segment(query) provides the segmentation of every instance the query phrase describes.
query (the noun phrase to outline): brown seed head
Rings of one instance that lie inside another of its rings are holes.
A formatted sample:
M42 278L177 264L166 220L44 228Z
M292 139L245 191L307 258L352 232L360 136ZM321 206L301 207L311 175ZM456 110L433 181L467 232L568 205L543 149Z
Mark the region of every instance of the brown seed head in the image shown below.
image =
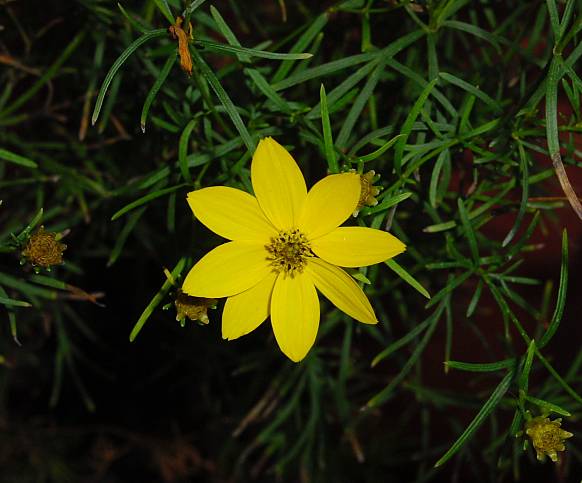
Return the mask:
M58 234L45 231L42 225L39 230L29 238L28 242L22 254L32 265L47 268L51 266L63 263L63 251L68 247L56 239Z

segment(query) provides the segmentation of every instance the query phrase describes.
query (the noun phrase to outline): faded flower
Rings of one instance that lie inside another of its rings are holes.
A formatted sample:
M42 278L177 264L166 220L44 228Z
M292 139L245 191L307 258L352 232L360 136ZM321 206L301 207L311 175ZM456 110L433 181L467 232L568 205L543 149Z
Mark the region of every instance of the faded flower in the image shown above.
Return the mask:
M59 241L56 233L48 232L41 226L39 230L29 238L28 242L22 253L22 254L32 265L45 268L60 264L64 261L62 255L67 246Z
M557 462L558 458L558 453L565 450L564 440L573 436L570 432L561 429L561 418L552 421L548 417L538 416L526 422L525 430L526 434L530 437L537 454L537 459L544 462L545 456L549 456L553 462Z
M380 193L380 189L373 185L377 177L375 171L371 170L364 174L359 175L361 190L357 206L352 216L357 216L361 209L366 206L375 206L379 203L375 197Z
M174 303L176 310L176 321L184 321L186 317L192 321L197 320L204 324L208 324L209 320L207 313L208 307L213 306L217 303L216 299L197 297L191 296L179 290Z

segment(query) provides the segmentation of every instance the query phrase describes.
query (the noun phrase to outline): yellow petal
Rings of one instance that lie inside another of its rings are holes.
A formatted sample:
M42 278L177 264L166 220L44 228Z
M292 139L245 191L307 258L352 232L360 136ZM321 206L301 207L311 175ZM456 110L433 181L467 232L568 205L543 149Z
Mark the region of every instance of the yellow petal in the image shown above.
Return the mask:
M254 154L251 166L251 176L254 192L262 209L266 216L276 228L280 230L294 227L299 216L306 196L307 190L303 176L297 164L288 151L271 138L261 139Z
M205 255L189 272L184 282L182 289L187 295L209 298L218 298L231 296L242 292L252 287L269 275L271 268L266 258L267 253L263 245L257 243L234 241L220 245Z
M272 272L263 280L253 287L243 292L228 298L225 304L222 319L222 338L232 340L247 334L256 329L269 315L270 309L271 296L276 278L276 274Z
M271 321L276 340L282 352L294 362L298 362L306 356L315 341L318 329L320 313L318 296L311 278L308 274L302 273L292 278L279 275L275 283L271 300Z
M340 227L311 242L311 248L315 254L329 263L345 267L360 267L379 263L395 256L404 251L406 247L400 240L385 231L363 227Z
M348 275L345 271L318 258L310 258L305 271L311 276L318 290L338 308L353 318L361 322L369 324L375 324L378 322L373 309L368 299L354 279Z
M341 225L354 211L358 203L360 192L360 177L355 173L344 173L327 176L321 180L312 187L307 196L299 223L298 228L311 240L326 234Z
M238 189L222 186L199 189L188 194L187 200L195 216L208 228L222 237L232 240L268 240L277 233L275 229L264 215L256 199L251 195Z

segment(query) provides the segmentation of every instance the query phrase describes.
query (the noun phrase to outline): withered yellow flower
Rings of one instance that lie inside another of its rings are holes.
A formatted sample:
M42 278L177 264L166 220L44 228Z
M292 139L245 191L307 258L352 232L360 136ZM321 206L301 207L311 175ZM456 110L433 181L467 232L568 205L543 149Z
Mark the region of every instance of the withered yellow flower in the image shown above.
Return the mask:
M178 291L174 304L176 309L176 321L182 321L187 318L192 321L199 321L204 324L208 324L209 320L207 313L208 307L216 305L217 300L197 297L193 297L179 290Z
M558 453L565 450L564 440L573 436L570 432L561 429L561 418L552 421L548 417L538 416L526 422L525 431L527 435L531 438L538 460L543 461L547 455L553 462L557 462L558 458Z
M358 321L368 324L377 324L377 318L369 301L355 280L340 267L361 267L381 262L405 251L405 245L388 232L364 227L340 227L354 211L360 197L360 177L355 173L333 174L319 181L308 192L302 173L291 155L271 137L261 140L253 156L251 167L251 179L255 196L234 188L222 186L204 188L188 193L188 202L197 219L217 234L229 240L206 254L188 273L182 288L188 295L210 298L228 297L222 315L222 334L224 339L232 340L253 331L270 315L272 327L278 344L283 353L296 362L304 358L314 343L320 320L320 307L316 289L341 310Z
M362 208L366 206L375 206L379 203L376 197L380 192L380 189L374 185L374 179L376 176L375 171L371 170L363 174L359 175L361 188L359 199L356 208L353 213L353 216L357 216Z
M180 65L183 71L190 76L192 75L193 65L191 55L189 49L189 42L193 39L192 32L192 25L188 24L188 32L186 32L182 25L184 21L183 17L177 17L174 25L171 25L168 30L171 36L174 40L178 40L178 52L180 60Z
M48 268L51 266L61 264L63 261L62 253L67 247L66 245L57 240L57 233L48 232L41 226L39 230L29 238L28 242L21 254L33 265L44 268Z

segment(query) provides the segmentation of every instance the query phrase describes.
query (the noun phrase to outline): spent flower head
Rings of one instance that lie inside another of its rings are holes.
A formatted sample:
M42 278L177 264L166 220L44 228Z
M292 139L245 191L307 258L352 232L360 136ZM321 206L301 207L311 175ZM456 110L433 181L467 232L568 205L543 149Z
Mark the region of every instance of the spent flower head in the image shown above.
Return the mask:
M374 186L374 182L379 178L373 169L363 174L359 174L361 190L358 202L356 208L353 213L353 216L357 216L362 208L366 206L375 206L379 203L376 197L380 192L380 188Z
M176 311L176 321L182 321L187 318L192 321L199 321L204 324L208 324L209 320L207 313L208 308L213 306L217 303L217 299L211 299L191 296L185 293L181 290L178 290L174 303Z
M63 258L62 253L68 247L59 241L57 233L47 232L42 225L37 232L30 237L25 248L21 253L33 266L38 267L47 268L63 263Z
M565 439L572 437L572 433L561 429L561 417L552 421L547 417L543 416L539 416L533 418L526 422L525 427L525 432L531 439L532 443L537 455L537 460L544 461L547 455L553 462L557 462L558 458L558 453L566 449L564 443Z
M308 191L301 171L289 152L270 137L260 140L251 164L251 179L255 196L234 188L222 186L204 188L188 193L188 202L197 219L217 234L229 240L206 254L189 272L183 284L182 290L190 296L212 298L227 297L222 318L222 334L224 339L232 340L251 332L270 316L273 330L280 349L293 361L302 361L314 344L320 320L320 309L317 290L341 310L358 321L368 324L377 324L377 318L369 301L356 281L340 267L359 267L379 263L404 251L406 246L392 235L384 231L360 226L340 227L356 209L361 191L360 176L352 172L330 175L319 181Z

